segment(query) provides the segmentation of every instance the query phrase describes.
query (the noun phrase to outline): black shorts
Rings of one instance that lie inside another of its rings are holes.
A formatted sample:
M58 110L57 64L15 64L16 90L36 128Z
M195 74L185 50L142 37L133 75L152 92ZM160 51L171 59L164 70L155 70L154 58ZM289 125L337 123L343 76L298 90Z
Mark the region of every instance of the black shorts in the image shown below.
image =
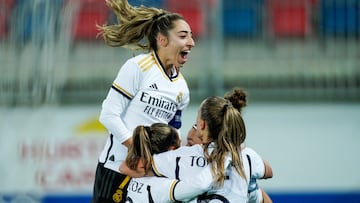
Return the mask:
M130 177L128 176L104 167L104 163L98 163L96 171L93 192L92 203L124 203L126 199L127 189L128 185L130 181Z

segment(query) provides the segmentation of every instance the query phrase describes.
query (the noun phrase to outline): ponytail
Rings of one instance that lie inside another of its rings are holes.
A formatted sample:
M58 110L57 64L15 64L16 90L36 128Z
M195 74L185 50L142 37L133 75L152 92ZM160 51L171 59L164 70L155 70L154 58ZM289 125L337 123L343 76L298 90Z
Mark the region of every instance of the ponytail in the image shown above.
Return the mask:
M146 127L141 125L136 127L133 134L133 143L129 148L128 155L125 160L126 163L129 168L135 171L139 160L142 159L144 167L145 167L145 172L151 168L152 151L151 146L150 135L151 137L151 131L149 127Z
M127 166L132 170L136 170L137 165L140 160L142 161L146 172L151 169L152 159L152 155L163 152L168 151L170 147L179 148L181 141L178 132L172 127L167 124L159 123L155 123L149 127L140 125L136 127L133 133L133 142L130 146L127 156L125 160Z
M222 186L225 179L225 171L224 164L226 156L230 153L232 160L233 166L240 175L245 178L245 174L242 163L240 153L241 148L240 147L246 136L245 125L239 111L233 107L229 101L220 97L208 97L203 103L200 110L201 114L201 118L206 120L210 139L214 142L214 147L210 154L209 153L210 143L206 144L204 150L205 157L207 158L211 166L214 179L218 186Z

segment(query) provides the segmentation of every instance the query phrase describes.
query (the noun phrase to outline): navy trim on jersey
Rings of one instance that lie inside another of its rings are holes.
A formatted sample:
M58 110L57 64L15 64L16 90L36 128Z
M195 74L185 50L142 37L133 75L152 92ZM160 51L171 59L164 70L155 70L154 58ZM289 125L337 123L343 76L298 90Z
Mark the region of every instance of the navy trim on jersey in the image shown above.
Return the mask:
M115 135L111 134L110 135L110 145L107 152L105 162L103 163L106 163L109 157L110 152L113 145L113 136Z
M182 116L182 112L181 110L177 110L174 116L170 122L168 124L177 129L180 129L182 125L181 116Z
M126 198L126 203L133 203L133 201L128 195Z
M248 159L250 171L250 179L252 175L252 170L251 159L249 155L247 153L246 155L247 159Z
M204 195L200 195L197 200L197 203L206 203L212 200L220 200L220 202L225 203L230 203L229 200L227 200L224 196L216 194L202 194Z
M172 80L175 79L179 76L178 72L175 73L177 74L173 76L169 76L166 71L166 70L160 60L156 52L154 50L154 54L156 58L156 59L159 63L163 71L170 81L174 81Z
M247 159L248 159L250 171L250 177L249 177L251 180L252 172L252 168L251 159L249 155L247 153L246 155ZM256 187L251 190L248 190L248 193L250 193L258 189L258 185L256 183Z
M158 172L157 169L156 169L152 167L151 169L154 174L154 176L159 177L166 177L166 176Z
M151 188L149 184L147 187L148 195L148 199L149 197L148 202L149 203L154 203L154 201L151 194Z
M110 87L128 99L130 100L133 99L121 91L113 85Z
M175 189L177 185L179 182L180 181L176 181L176 183L175 183L173 188L172 191L172 196L175 203L181 203L181 201L176 200L175 195Z
M175 175L176 179L180 180L178 179L180 179L179 176L179 172L180 168L179 165L180 157L176 157L176 164Z

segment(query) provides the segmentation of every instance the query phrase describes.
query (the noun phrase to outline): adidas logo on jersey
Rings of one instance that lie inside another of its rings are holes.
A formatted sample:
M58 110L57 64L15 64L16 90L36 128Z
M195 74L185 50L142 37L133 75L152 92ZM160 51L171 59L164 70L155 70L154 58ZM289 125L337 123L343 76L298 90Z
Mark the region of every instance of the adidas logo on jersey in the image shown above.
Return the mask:
M158 89L157 85L155 83L149 86L149 87L154 89Z

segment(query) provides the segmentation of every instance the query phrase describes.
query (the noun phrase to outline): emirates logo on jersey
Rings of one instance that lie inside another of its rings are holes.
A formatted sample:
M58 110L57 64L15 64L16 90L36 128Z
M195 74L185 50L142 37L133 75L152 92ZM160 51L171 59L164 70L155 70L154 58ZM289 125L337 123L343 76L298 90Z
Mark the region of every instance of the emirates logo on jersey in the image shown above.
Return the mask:
M154 107L156 107L172 112L176 112L177 108L177 104L166 98L156 95L152 95L146 92L142 92L140 97L140 101L144 103L149 104ZM178 95L177 98L179 97Z

